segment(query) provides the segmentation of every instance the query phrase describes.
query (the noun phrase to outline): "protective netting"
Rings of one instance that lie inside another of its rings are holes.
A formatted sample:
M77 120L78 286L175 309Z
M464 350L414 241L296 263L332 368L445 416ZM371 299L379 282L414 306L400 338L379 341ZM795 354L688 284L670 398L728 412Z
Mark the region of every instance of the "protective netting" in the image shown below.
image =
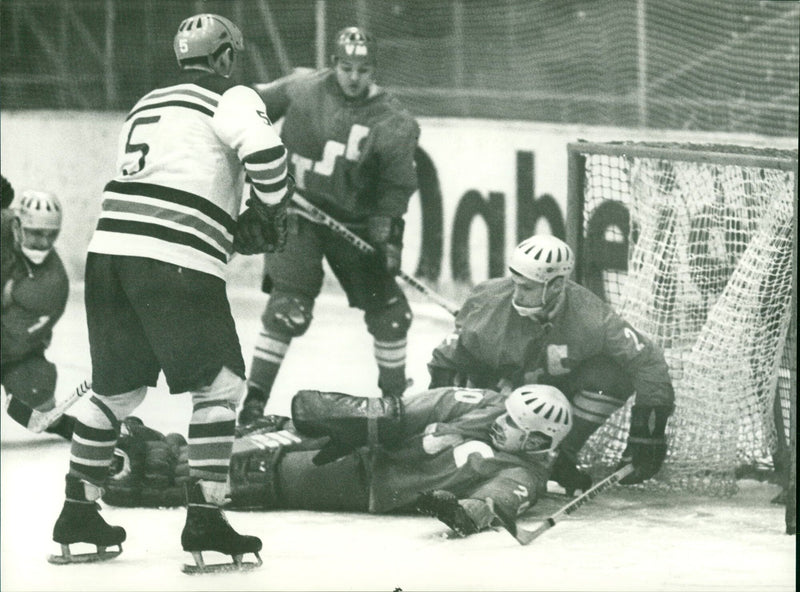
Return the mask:
M800 3L793 1L713 0L652 0L595 2L584 0L356 0L348 2L300 0L3 0L0 12L3 108L127 109L143 94L173 76L176 67L171 43L180 20L196 12L217 12L240 24L247 42L238 75L243 82L268 81L299 67L311 68L326 64L336 30L356 23L371 30L377 39L380 82L390 87L416 115L474 117L662 129L747 133L796 138L798 126L798 50L800 35Z
M788 339L797 339L789 330L793 305L793 261L797 152L769 151L779 164L775 167L750 164L746 153L739 164L731 164L732 148L691 146L663 147L663 156L636 156L637 145L631 145L629 154L585 154L584 201L584 229L598 208L610 200L623 204L630 215L626 230L615 226L604 228L609 242L627 243L627 271L603 271L601 294L634 326L663 347L676 391L676 410L668 426L668 456L658 480L671 487L720 494L734 493L736 472L744 465L770 464L788 451L790 386L789 371L796 372L796 362L784 355ZM616 464L625 446L631 401L589 440L580 457L584 464ZM754 157L765 154L738 148ZM715 162L715 150L725 157Z

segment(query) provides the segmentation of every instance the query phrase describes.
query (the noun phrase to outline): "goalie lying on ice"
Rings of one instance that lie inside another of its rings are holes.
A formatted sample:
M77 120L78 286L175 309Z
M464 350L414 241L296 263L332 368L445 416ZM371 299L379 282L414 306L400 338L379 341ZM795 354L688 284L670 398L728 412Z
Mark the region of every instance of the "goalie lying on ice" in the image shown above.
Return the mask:
M557 447L572 425L571 407L563 394L552 386L531 385L518 388L507 398L492 390L449 387L432 389L403 399L401 404L390 398L366 398L337 393L306 390L297 392L292 402L292 419L267 417L236 435L230 473L231 501L227 509L294 509L385 513L417 511L438 517L460 535L472 534L493 525L494 517L486 499L510 515L517 515L533 505L545 489ZM182 482L188 478L185 441L178 433L165 436L129 418L117 447L115 466L103 501L120 506L176 506L182 504Z

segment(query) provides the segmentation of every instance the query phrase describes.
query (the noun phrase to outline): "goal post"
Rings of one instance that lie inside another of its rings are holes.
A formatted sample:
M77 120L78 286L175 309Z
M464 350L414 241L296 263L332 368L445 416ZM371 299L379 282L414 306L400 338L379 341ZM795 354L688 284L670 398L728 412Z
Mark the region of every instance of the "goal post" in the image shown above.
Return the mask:
M727 145L706 145L682 143L580 142L568 144L567 240L576 252L575 279L609 302L624 318L663 348L676 392L676 408L668 427L668 454L663 468L651 485L728 496L736 491L736 479L745 467L783 466L783 482L792 493L787 505L787 530L790 511L794 513L796 409L796 304L797 151ZM591 437L580 453L581 464L612 466L619 460L626 441L631 400Z

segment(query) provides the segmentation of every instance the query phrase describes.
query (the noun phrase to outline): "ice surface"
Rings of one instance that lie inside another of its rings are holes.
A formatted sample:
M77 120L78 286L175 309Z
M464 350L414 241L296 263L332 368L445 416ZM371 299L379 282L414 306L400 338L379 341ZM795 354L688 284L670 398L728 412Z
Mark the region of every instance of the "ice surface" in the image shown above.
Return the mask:
M63 499L63 478L68 464L69 444L54 436L29 434L2 413L1 432L0 589L4 591L43 590L53 591L270 590L569 590L618 591L795 590L796 537L784 535L784 507L769 504L778 487L753 481L740 481L740 493L729 499L648 493L622 488L600 495L525 548L518 544L501 529L462 539L450 538L447 527L428 517L288 511L272 512L226 512L237 530L262 537L264 567L248 573L190 576L180 573L180 564L192 559L180 549L179 536L184 517L183 509L127 509L106 507L102 513L110 523L123 525L129 531L122 556L105 564L55 566L46 562L46 554L59 552L50 535ZM348 308L339 290L331 289L318 300L311 330L291 347L267 412L287 414L291 395L299 388L319 388L363 395L377 395L377 371L372 360L371 341L359 312ZM59 393L64 395L91 373L80 288L72 293L65 318L59 323L49 355L60 366ZM432 303L412 301L416 317L409 339L409 373L419 391L427 385L426 363L431 350L452 327L451 316ZM170 396L162 384L135 413L157 430L184 432L190 411L188 395ZM249 364L265 296L246 290L230 294L245 357ZM563 505L565 500L552 496L535 506L520 523L529 529ZM228 559L207 553L207 562Z

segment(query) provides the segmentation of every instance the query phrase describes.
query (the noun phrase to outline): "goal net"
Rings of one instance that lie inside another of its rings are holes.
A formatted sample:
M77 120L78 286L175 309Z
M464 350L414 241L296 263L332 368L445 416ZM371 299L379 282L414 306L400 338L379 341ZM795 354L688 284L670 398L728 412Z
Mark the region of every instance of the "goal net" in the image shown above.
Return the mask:
M664 467L651 485L722 495L731 495L744 468L774 467L782 475L789 474L792 407L796 405L796 329L795 308L797 168L797 152L712 145L620 143L596 144L578 143L570 145L569 239L578 254L577 279L609 302L628 322L655 341L664 351L676 392L676 409L668 425L668 452ZM624 451L632 399L589 440L581 452L581 463L587 465L616 465Z

